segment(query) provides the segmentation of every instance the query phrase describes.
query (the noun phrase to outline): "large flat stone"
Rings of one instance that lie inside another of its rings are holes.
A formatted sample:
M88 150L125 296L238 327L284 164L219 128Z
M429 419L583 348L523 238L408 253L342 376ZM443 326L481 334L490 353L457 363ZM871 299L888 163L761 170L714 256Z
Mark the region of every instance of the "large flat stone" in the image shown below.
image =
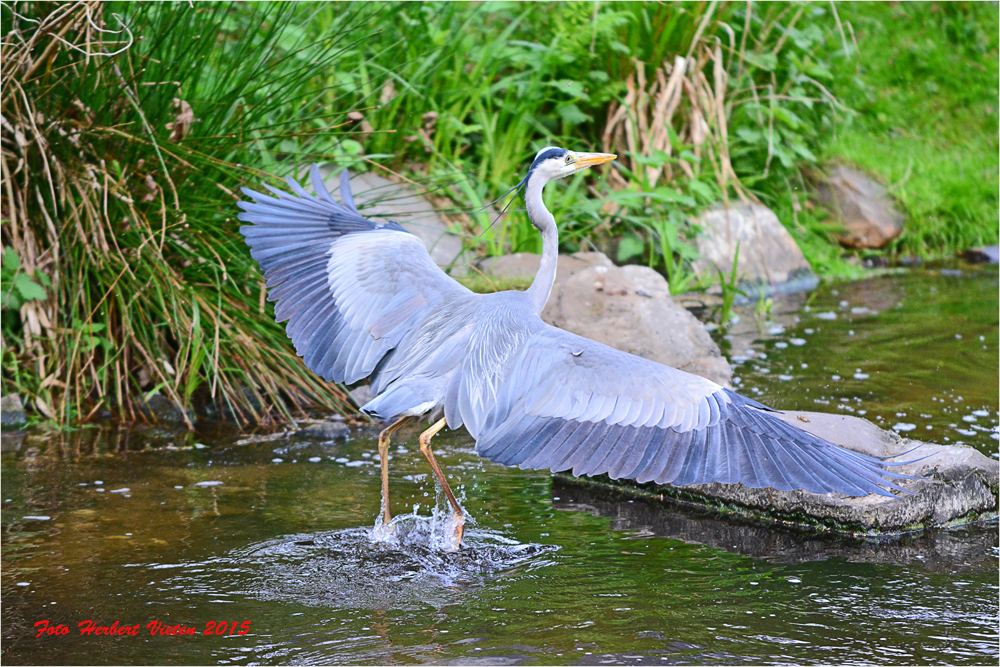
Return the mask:
M811 530L839 532L858 535L893 534L933 527L949 526L997 516L997 497L1000 484L1000 463L969 447L936 445L903 438L892 432L882 430L865 420L853 416L809 412L789 411L778 415L785 421L846 448L869 455L899 457L912 463L891 469L918 478L896 481L908 492L891 497L877 496L851 497L836 493L816 494L804 491L780 491L770 488L754 489L738 484L712 484L681 487L651 484L639 485L629 481L595 478L588 482L653 497L668 498L715 508L750 519Z
M756 291L762 288L767 294L814 289L818 280L795 241L770 209L759 204L738 202L729 205L711 208L693 221L704 229L697 239L699 257L691 266L698 274L715 277L720 269L728 281L738 246L739 252L737 271L738 281L751 290Z
M702 323L672 299L667 282L659 273L647 267L631 265L616 267L604 254L593 252L559 256L556 281L541 318L547 323L626 352L705 377L725 386L731 386L731 369ZM480 267L486 274L512 279L533 277L539 266L540 256L526 253L480 261Z

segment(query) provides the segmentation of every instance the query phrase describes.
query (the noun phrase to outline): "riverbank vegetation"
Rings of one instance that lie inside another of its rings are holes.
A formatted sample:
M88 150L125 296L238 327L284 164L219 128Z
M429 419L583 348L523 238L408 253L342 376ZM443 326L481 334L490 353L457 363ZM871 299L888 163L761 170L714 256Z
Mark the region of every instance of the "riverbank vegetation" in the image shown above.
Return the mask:
M158 393L177 406L206 408L247 421L292 417L299 404L348 409L342 390L318 381L294 354L265 299L264 285L237 230L235 202L241 185L295 173L305 162L318 161L406 180L452 208L474 252L538 251L539 240L516 202L497 224L476 209L516 184L532 154L546 144L617 152L623 157L603 175L583 174L545 193L561 227L563 251L614 246L618 261L642 261L667 274L673 290L703 288L711 278L692 274L696 212L721 200L757 199L774 208L819 274L840 275L853 270L832 238L836 228L808 199L804 169L837 160L860 166L883 180L907 212L907 231L888 248L893 255L943 256L997 238L997 17L990 5L840 5L812 3L619 3L185 4L16 2L3 6L3 393L20 392L39 416L64 425L109 412L128 419L144 413L146 399Z

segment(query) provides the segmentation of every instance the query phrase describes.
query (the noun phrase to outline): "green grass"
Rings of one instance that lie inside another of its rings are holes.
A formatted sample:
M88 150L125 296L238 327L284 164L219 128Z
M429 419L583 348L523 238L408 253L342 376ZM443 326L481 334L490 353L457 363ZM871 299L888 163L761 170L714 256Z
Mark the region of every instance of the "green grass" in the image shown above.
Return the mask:
M856 33L860 52L856 62L844 61L835 71L837 96L859 115L837 128L836 137L826 148L826 157L858 166L890 187L906 215L906 231L891 247L893 254L927 256L949 255L977 245L997 243L998 227L998 50L998 11L993 3L914 3L847 3L840 6L841 19L851 23Z

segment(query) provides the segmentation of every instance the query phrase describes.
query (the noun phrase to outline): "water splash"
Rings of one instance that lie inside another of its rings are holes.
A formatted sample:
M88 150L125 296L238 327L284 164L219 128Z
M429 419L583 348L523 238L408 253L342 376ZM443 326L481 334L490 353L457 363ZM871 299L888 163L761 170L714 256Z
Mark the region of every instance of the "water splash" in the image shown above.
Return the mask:
M462 549L456 552L443 551L435 544L439 530L434 517L405 514L392 519L391 540L373 542L370 529L356 528L321 533L290 535L236 551L226 559L228 568L234 567L246 577L242 593L255 598L340 608L394 609L439 608L458 602L469 591L480 586L490 577L513 568L535 569L553 564L545 556L558 550L556 545L523 544L490 530L472 526L466 531Z

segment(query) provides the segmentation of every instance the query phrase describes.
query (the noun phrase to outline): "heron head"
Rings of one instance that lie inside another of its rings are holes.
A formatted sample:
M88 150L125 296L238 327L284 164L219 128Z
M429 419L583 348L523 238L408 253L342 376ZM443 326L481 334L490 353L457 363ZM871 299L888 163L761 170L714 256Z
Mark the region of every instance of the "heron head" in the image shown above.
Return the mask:
M540 177L543 183L572 175L589 167L601 164L615 159L616 155L612 154L576 152L557 147L545 147L538 152L529 170L528 180L535 176Z

